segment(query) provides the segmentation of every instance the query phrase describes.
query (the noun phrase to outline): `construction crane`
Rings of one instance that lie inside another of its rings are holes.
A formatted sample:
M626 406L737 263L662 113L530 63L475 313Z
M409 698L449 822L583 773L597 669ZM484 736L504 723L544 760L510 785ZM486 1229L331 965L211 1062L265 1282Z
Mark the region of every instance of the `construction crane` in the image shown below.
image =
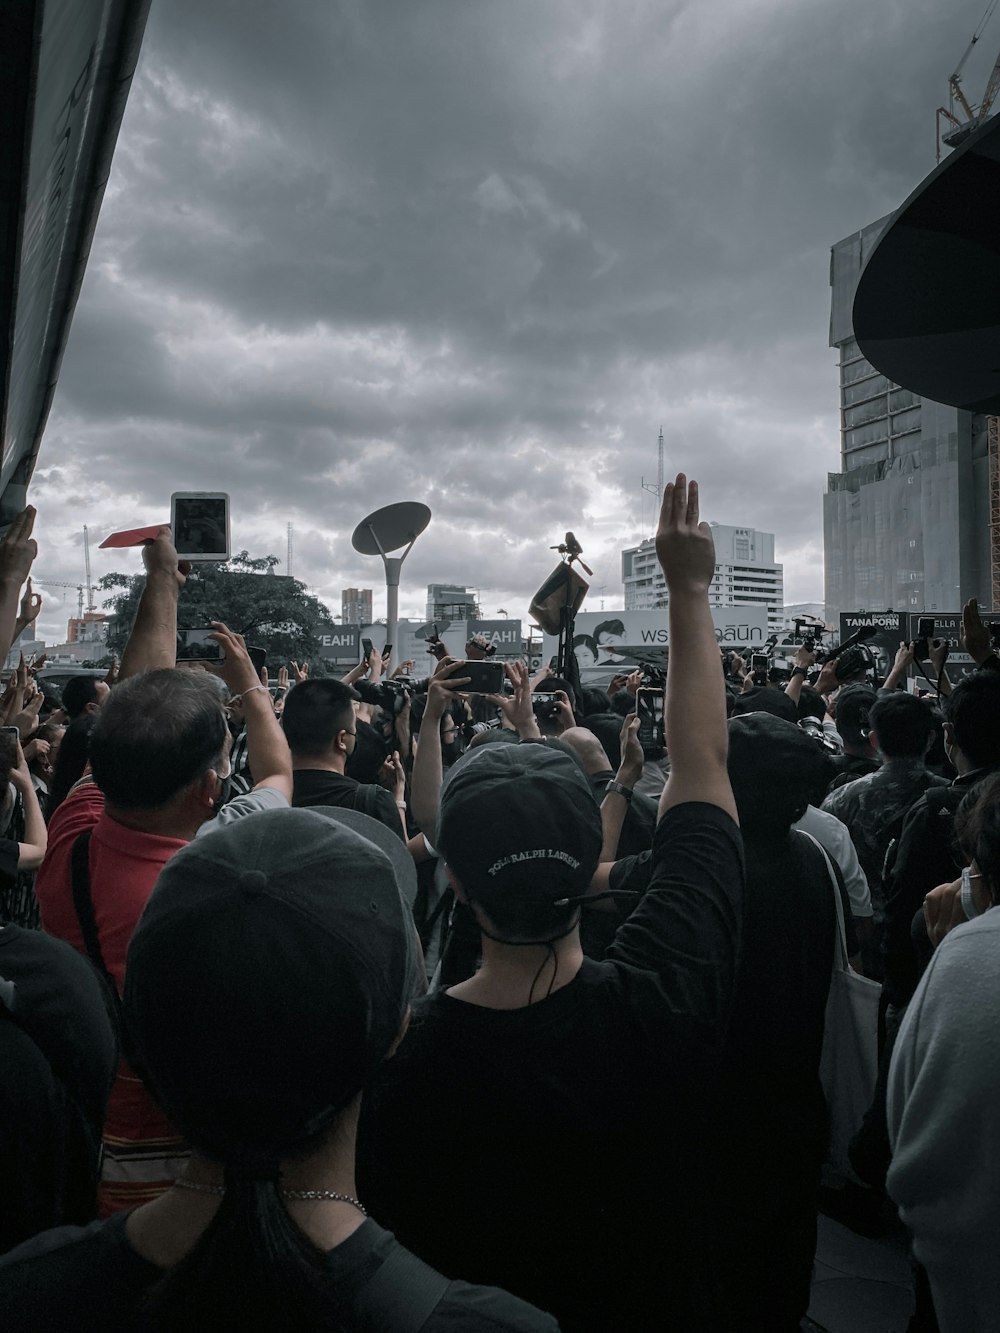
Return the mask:
M936 114L937 145L936 150L936 160L940 163L942 142L950 148L958 147L989 117L992 106L1000 89L1000 53L998 53L983 95L977 107L972 106L966 97L961 85L963 67L982 35L1000 0L990 0L988 7L961 59L949 79L949 107L938 107ZM951 126L942 132L942 125ZM956 104L964 118L956 111Z
M72 589L76 591L78 596L78 618L82 619L84 612L84 586L80 584L45 579L42 575L33 574L33 584L46 588L58 587L66 589Z

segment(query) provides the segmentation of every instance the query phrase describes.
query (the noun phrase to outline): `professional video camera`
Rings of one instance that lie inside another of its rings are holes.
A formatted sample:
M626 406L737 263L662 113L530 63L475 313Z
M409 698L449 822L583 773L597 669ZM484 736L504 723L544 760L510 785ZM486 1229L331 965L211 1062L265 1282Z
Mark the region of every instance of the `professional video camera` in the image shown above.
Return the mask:
M793 633L789 642L797 646L803 646L809 651L815 651L825 634L829 633L827 626L815 617L810 615L804 615L793 619Z

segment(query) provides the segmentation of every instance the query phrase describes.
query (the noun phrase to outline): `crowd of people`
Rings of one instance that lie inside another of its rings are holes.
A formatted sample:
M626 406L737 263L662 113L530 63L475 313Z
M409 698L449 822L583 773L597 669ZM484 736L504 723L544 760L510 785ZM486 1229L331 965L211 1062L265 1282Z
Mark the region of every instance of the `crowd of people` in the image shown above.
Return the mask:
M904 644L884 683L801 646L789 681L761 680L717 646L708 600L716 559L695 483L680 475L664 491L655 546L670 595L663 754L639 741L638 670L595 688L511 661L501 693L470 694L466 662L444 657L389 674L377 650L340 680L291 662L273 690L232 628L216 623L221 665L176 664L178 596L188 573L166 529L144 547L145 585L120 667L52 691L22 661L0 702L0 1134L0 1326L4 1329L313 1329L792 1333L807 1312L820 1206L859 1227L904 1223L912 1235L916 1304L911 1329L964 1332L1000 1328L994 1074L1000 983L994 906L1000 899L1000 663L974 602L965 609L965 645L978 667L953 685L936 642L939 698L919 699L902 687L916 646ZM848 1175L830 1175L829 1091L820 1080L839 950L880 988L877 1082L851 1142ZM0 541L0 647L5 651L39 614L29 575L36 550L30 506ZM594 651L615 664L612 620Z

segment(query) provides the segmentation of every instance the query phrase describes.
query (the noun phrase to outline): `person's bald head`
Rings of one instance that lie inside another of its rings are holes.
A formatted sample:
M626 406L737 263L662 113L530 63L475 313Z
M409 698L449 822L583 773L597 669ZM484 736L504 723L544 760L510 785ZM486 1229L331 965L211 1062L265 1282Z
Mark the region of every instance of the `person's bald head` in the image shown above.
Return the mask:
M577 755L585 771L589 774L601 773L613 768L599 738L591 731L584 727L572 727L561 733L560 739L571 746Z

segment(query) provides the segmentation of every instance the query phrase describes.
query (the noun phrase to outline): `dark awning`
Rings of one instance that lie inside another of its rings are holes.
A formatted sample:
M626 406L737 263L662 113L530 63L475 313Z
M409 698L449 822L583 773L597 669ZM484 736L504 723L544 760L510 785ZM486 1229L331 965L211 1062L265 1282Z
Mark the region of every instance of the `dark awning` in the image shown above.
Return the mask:
M75 304L79 293L151 0L105 0L101 3L82 3L78 0L6 0L0 12L0 278L0 424L0 524L22 507L54 390Z
M889 379L927 399L979 413L1000 414L1000 114L987 122L932 172L899 209L877 243L860 278L853 309L854 334L865 358Z

